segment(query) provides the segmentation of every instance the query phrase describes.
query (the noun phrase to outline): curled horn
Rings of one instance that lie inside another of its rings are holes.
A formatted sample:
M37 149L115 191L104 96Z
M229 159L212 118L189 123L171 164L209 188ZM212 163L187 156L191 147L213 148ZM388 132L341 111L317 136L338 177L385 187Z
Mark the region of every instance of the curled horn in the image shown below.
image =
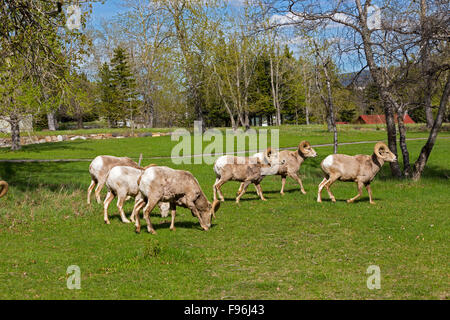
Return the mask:
M9 185L8 184L6 181L0 181L1 192L0 193L0 198L4 196L7 193Z
M303 154L307 153L308 152L304 149L307 147L310 147L310 143L309 142L304 140L303 142L302 140L298 146L298 150Z
M382 156L380 152L381 148L383 150L389 150L389 149L386 144L382 142L379 142L375 144L374 149L374 153L378 156Z
M220 201L218 200L214 200L212 204L212 214L214 218L216 218L215 213L219 208L220 206Z
M148 165L143 168L144 170L150 167L157 166L157 164L150 164Z

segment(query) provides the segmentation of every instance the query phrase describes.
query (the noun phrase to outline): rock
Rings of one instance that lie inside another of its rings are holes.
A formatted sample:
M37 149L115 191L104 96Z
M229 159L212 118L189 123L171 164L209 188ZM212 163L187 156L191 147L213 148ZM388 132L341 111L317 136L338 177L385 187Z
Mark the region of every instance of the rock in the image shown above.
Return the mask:
M150 132L145 132L141 133L138 133L138 136L141 137L151 137L152 135L152 133Z
M74 140L75 140L79 139L84 140L88 139L87 138L83 136L75 136L69 139L73 141Z
M46 142L52 142L52 137L50 136L45 136L44 138Z
M57 136L57 141L59 142L63 141L63 137L60 135Z

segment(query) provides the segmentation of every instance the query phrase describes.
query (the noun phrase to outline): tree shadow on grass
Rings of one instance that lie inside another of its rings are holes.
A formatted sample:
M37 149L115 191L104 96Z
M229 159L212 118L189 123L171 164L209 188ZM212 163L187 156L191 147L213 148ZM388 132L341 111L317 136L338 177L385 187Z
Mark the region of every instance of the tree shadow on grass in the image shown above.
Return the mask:
M448 181L450 178L450 170L449 168L433 165L427 165L423 173L422 172L421 180L429 180L427 179L433 180ZM400 181L399 179L392 177L389 165L385 165L380 171L375 178L382 181ZM401 164L401 168L403 167Z
M1 179L7 181L9 185L23 191L35 190L44 188L54 192L63 189L71 191L82 190L87 189L90 182L90 177L88 171L89 163L73 162L69 163L0 163L0 175Z
M22 152L39 153L52 151L65 150L63 151L72 150L94 150L94 148L82 147L80 146L86 141L83 141L58 142L35 144L26 145L22 146L21 150L17 152L16 151L12 151L8 148L0 148L0 154L12 154L16 153L19 157L23 158Z

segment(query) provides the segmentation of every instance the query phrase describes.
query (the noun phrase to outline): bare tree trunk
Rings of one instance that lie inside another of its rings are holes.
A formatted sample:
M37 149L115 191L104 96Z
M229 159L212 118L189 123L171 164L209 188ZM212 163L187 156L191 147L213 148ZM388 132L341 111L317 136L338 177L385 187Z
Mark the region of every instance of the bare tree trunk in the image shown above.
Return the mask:
M183 13L183 8L179 8L178 4L174 4L173 7L174 13L172 14L176 31L176 36L182 52L184 59L184 64L187 82L187 89L188 103L190 101L194 108L195 117L197 121L203 122L203 115L201 103L200 98L200 93L198 87L199 81L198 81L193 68L191 65L192 61L192 55L190 50L188 46L185 27L182 25ZM205 130L205 126L202 126L202 130Z
M245 111L244 114L244 125L245 131L249 130L250 128L249 115L248 111Z
M446 108L449 101L450 89L450 75L447 75L447 79L446 83L441 99L439 108L438 113L431 130L428 139L426 143L421 150L418 158L414 165L412 177L415 180L419 180L425 167L429 156L432 150L436 140L439 131L442 125L443 120Z
M309 78L308 83L307 89L307 93L306 97L307 97L305 109L306 124L308 125L310 124L309 119L309 108L311 99L310 99L311 81Z
M273 58L271 54L269 55L270 65L271 87L273 103L274 107L276 111L276 123L279 127L281 124L281 115L278 90L279 82L278 84L279 78L279 73L278 75L279 69L278 61L274 67L274 65Z
M334 112L334 107L332 94L331 87L331 80L328 71L328 64L324 65L324 71L326 79L327 90L328 100L328 116L332 131L333 131L334 141L334 152L336 155L338 146L337 130Z
M11 138L12 142L11 146L11 150L14 151L21 149L20 138L20 128L19 124L20 120L17 116L18 115L11 115L9 120L11 128Z
M425 76L424 81L425 81L424 96L424 105L426 117L426 122L427 128L432 128L434 122L433 118L432 109L432 98L433 90L432 79L432 75L428 72L430 68L430 44L428 40L429 24L427 20L427 5L426 0L420 0L420 15L421 37L422 38L421 45L420 53L422 56L422 72Z
M360 32L363 44L366 60L372 77L380 95L383 105L386 120L388 141L388 147L397 157L396 130L394 116L393 106L389 98L389 93L381 74L381 70L375 61L375 56L372 48L371 33L367 25L367 11L364 10L360 0L355 0L356 5L359 15L359 20L361 27ZM395 177L401 177L402 175L398 162L390 162L391 173Z
M404 123L405 111L401 108L400 108L397 113L398 126L399 132L399 137L400 135L399 141L402 154L403 162L403 174L407 179L410 175L411 171L410 161L410 158L406 143L406 128Z
M56 112L57 111L53 110L47 113L48 127L49 130L52 131L56 131L57 127Z
M434 121L433 122L432 103L431 99L432 91L431 86L427 86L427 88L425 92L425 96L424 103L426 118L426 124L427 128L432 128Z
M77 128L79 129L83 129L83 116L82 114L78 114L77 117Z

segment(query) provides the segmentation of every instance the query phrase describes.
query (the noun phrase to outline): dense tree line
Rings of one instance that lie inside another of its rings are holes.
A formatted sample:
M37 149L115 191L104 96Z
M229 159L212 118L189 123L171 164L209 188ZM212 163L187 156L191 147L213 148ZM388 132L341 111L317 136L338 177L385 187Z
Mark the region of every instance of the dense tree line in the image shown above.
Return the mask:
M81 28L73 30L66 26L68 6L76 1L22 1L2 0L0 41L0 117L10 123L14 150L20 147L19 122L25 115L33 114L36 127L54 130L71 120L76 128L83 128L86 121L95 121L106 126L155 127L180 126L191 127L194 120L202 120L205 128L223 126L248 129L252 126L315 123L326 124L329 131L334 132L335 153L337 149L337 122L352 122L359 114L382 114L386 116L389 147L396 155L398 134L404 167L400 168L398 163L390 164L394 176L420 176L443 121L448 119L449 72L448 27L448 3L439 0L410 2L408 7L403 0L377 2L378 8L370 1L330 1L324 7L312 0L276 1L265 0L232 2L224 0L207 1L193 0L123 0L126 10L108 21L88 23L91 1L82 2ZM402 120L407 113L430 128L430 138L414 166L410 164L406 141L406 129ZM357 57L356 71L347 82L342 69L344 56ZM367 74L365 82L358 76ZM393 120L398 115L398 124Z

